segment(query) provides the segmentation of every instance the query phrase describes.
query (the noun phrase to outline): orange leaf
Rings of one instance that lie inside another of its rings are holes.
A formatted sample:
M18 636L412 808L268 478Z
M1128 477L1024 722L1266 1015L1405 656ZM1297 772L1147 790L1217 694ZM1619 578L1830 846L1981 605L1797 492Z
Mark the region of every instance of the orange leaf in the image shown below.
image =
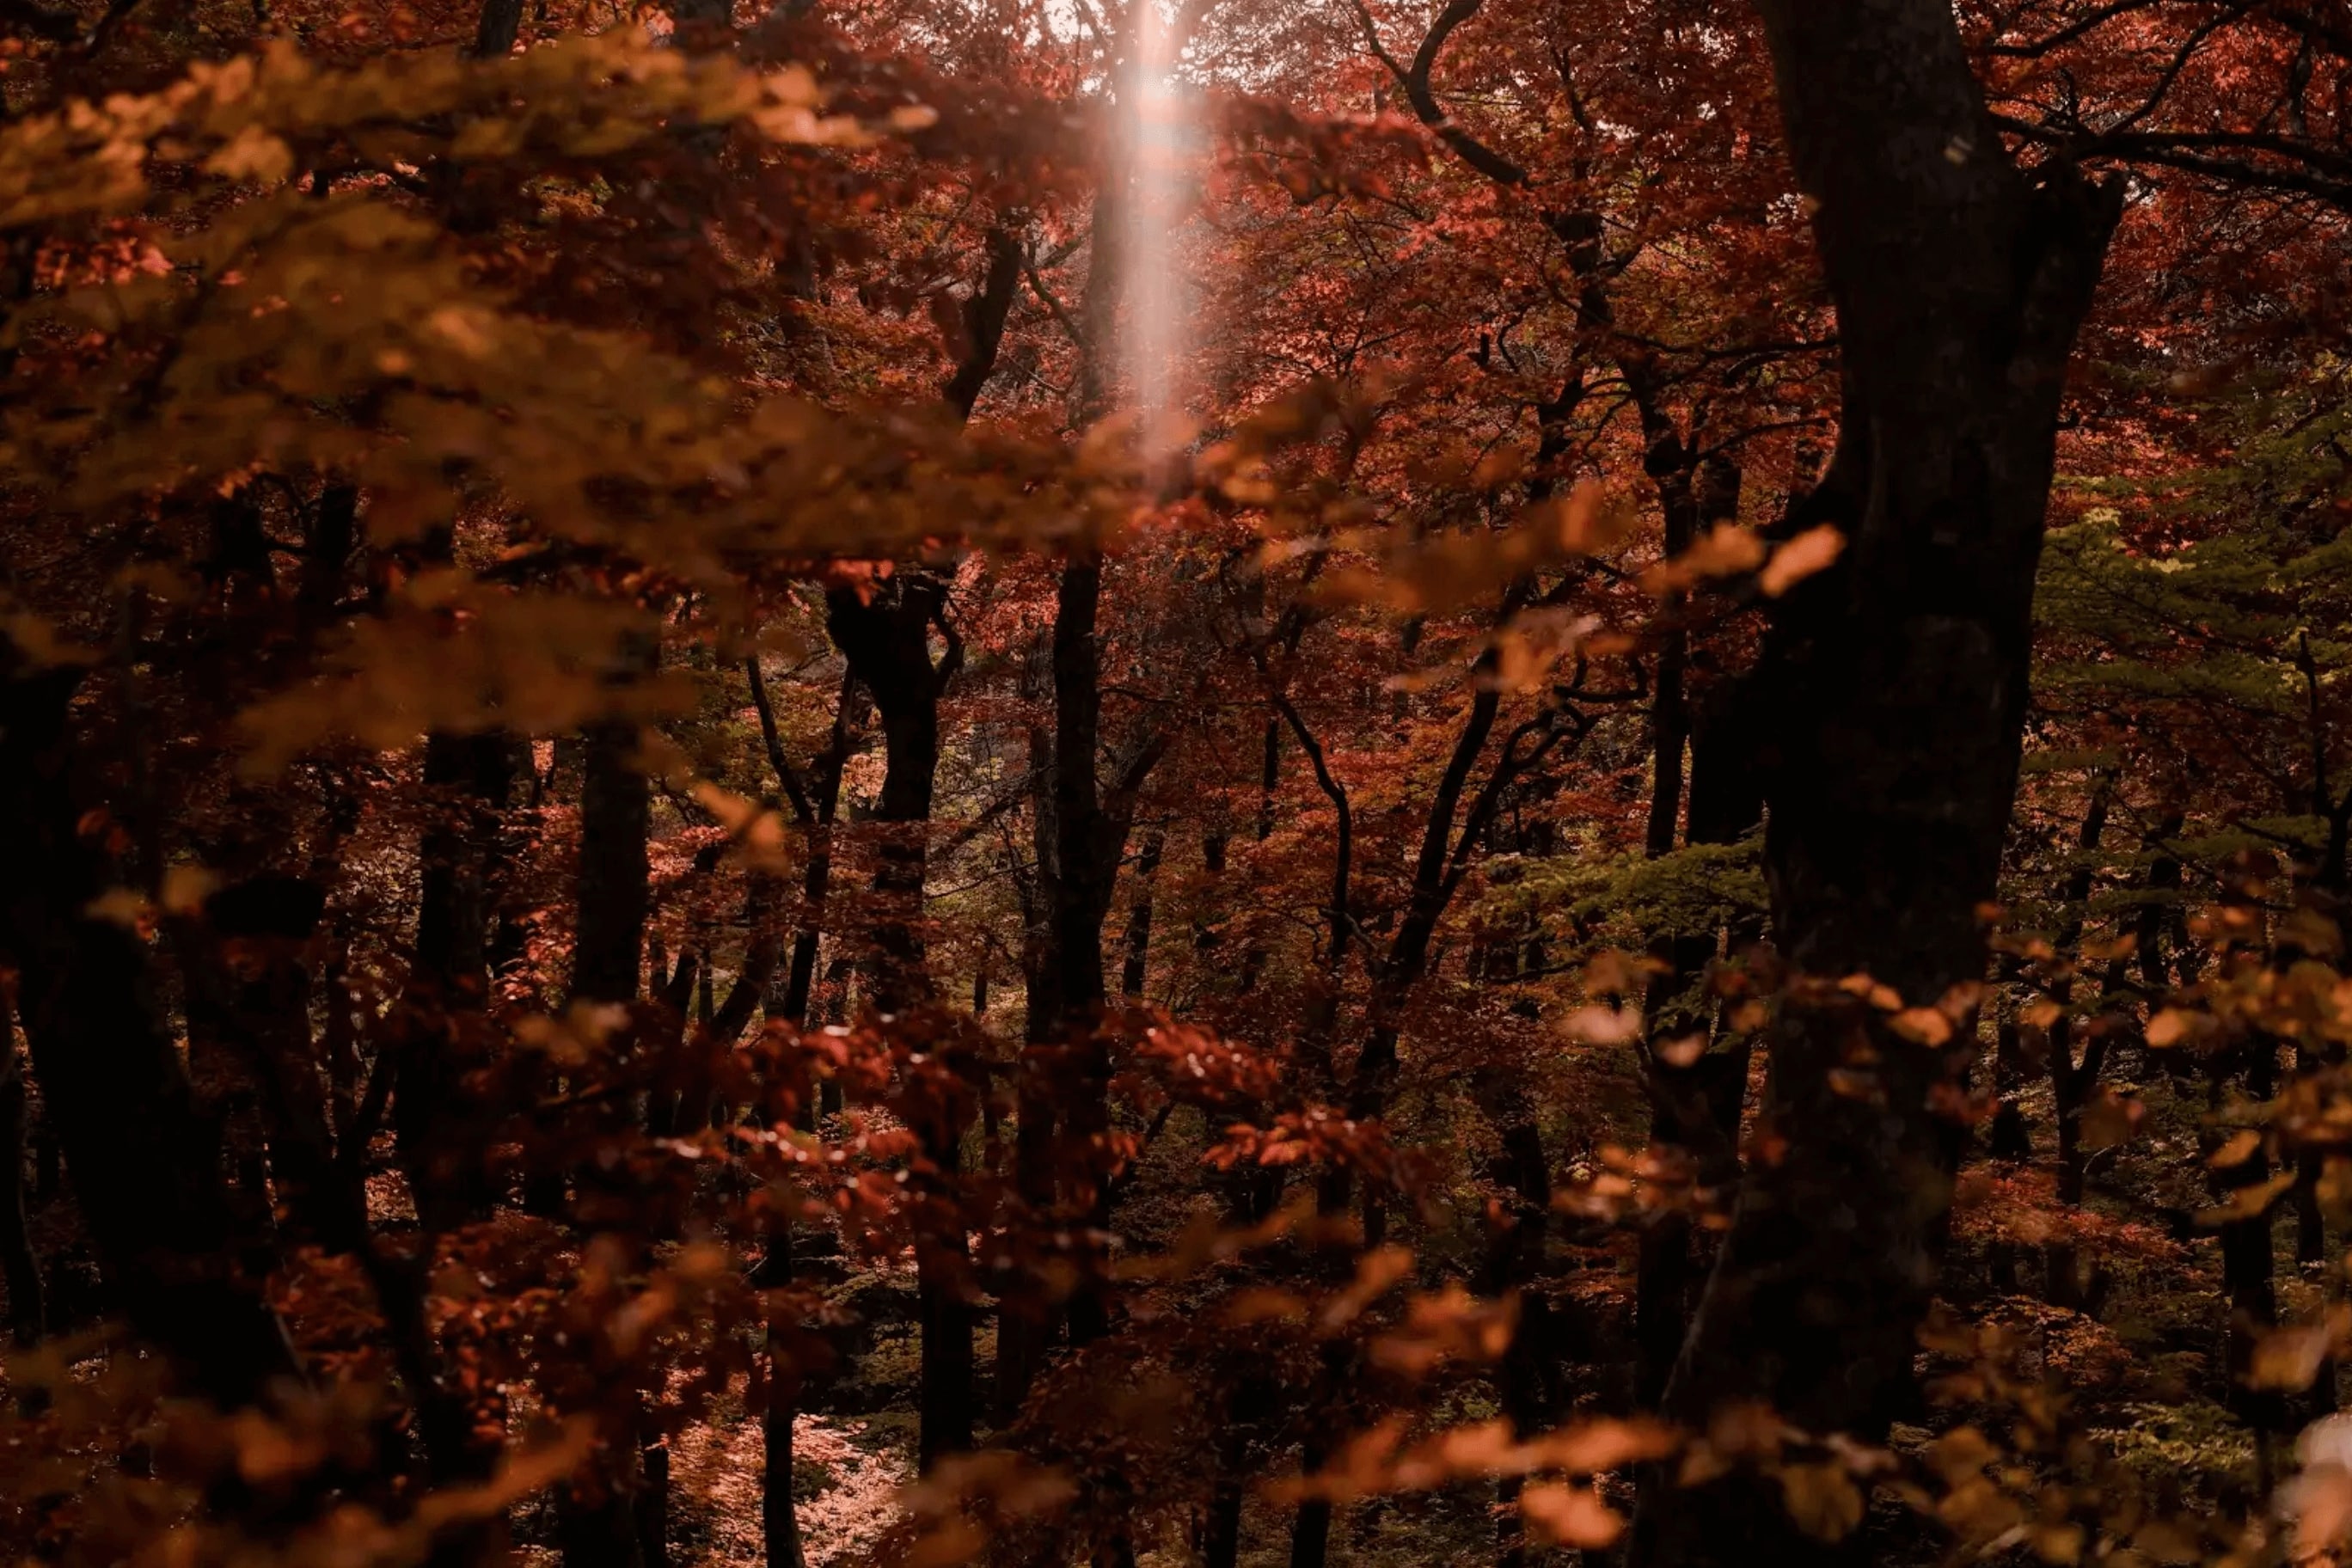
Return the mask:
M1591 1420L1534 1439L1529 1446L1537 1451L1541 1467L1582 1474L1593 1474L1616 1469L1627 1464L1663 1458L1674 1451L1680 1440L1673 1429L1656 1422L1638 1418Z
M2296 1393L2310 1386L2352 1322L2352 1310L2339 1306L2321 1321L2264 1331L2253 1344L2244 1379L2248 1387Z
M2276 1200L2294 1185L2297 1177L2290 1172L2266 1181L2238 1188L2221 1204L2198 1212L2196 1218L2200 1228L2214 1228L2239 1220L2252 1218L2265 1213Z
M1562 1484L1544 1484L1526 1489L1519 1500L1522 1515L1538 1534L1556 1545L1594 1549L1606 1548L1617 1540L1625 1526L1622 1517L1601 1500L1597 1492L1589 1488Z
M2225 1143L2207 1158L2208 1167L2218 1170L2233 1167L2243 1163L2261 1147L2263 1140L2260 1132L2252 1129L2242 1129L2231 1136Z
M1822 524L1800 534L1780 546L1759 574L1759 587L1767 596L1779 597L1801 581L1830 566L1842 552L1845 542L1843 534L1832 525Z
M1896 1013L1888 1021L1895 1033L1920 1045L1931 1047L1942 1046L1950 1039L1953 1032L1950 1021L1937 1009L1914 1006Z

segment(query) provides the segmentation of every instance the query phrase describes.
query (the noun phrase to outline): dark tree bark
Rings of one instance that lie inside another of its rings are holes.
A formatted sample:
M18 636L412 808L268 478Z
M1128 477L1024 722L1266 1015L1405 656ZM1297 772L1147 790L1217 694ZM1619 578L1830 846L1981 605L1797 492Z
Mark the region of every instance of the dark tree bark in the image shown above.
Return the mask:
M883 910L871 991L875 1006L887 1013L929 996L918 931L927 860L922 826L929 823L939 746L939 696L962 663L962 642L945 615L947 584L932 571L899 572L869 600L845 587L828 595L828 632L882 715L887 771L875 819L888 826L873 888ZM973 1324L971 1305L961 1296L969 1247L960 1230L917 1248L921 1324L920 1462L927 1470L939 1457L970 1447L972 1438ZM1007 220L990 230L983 277L959 312L962 334L956 368L941 389L942 399L959 422L969 418L997 364L1003 330L1028 254L1020 224ZM935 1129L927 1154L945 1184L953 1187L961 1129L951 1125ZM935 666L929 648L934 626L944 637L944 654Z
M2295 1258L2298 1264L2318 1264L2326 1261L2328 1248L2326 1217L2319 1197L2319 1184L2325 1170L2325 1154L2319 1151L2307 1149L2297 1153L2297 1183L2294 1192L2295 1220ZM2304 1077L2319 1072L2326 1064L2325 1053L2300 1040L2296 1047L2296 1077Z
M634 724L604 723L590 731L583 768L577 883L577 920L570 993L574 1001L626 1004L638 997L650 902L646 837L650 819L649 781L632 763L637 736Z
M1711 931L1652 942L1653 956L1666 966L1650 984L1644 1004L1645 1070L1653 1086L1652 1142L1684 1149L1699 1159L1702 1183L1713 1186L1736 1179L1738 1123L1746 1085L1747 1055L1744 1049L1676 1064L1656 1049L1664 1042L1708 1032L1708 1009L1688 999L1716 953L1717 934ZM1761 804L1755 792L1751 735L1731 712L1711 712L1701 735L1694 738L1694 704L1686 693L1687 632L1671 630L1658 658L1653 704L1654 789L1643 847L1652 858L1671 851L1676 836L1684 752L1688 745L1690 790L1685 840L1689 845L1733 843L1758 823ZM1636 1273L1634 1402L1641 1408L1655 1409L1686 1331L1696 1276L1689 1215L1672 1210L1654 1216L1641 1236ZM1719 459L1702 467L1701 482L1658 480L1667 521L1665 547L1670 555L1689 546L1702 524L1738 517L1740 479L1738 468Z
M1007 319L1027 261L1026 241L1017 226L1007 224L992 228L988 237L985 273L975 292L960 305L959 319L965 339L956 369L942 389L942 396L959 420L969 419L995 367Z
M1165 731L1149 731L1129 750L1106 796L1100 774L1102 759L1099 616L1103 563L1091 554L1074 558L1063 567L1051 645L1055 710L1052 784L1055 859L1045 879L1051 911L1046 964L1050 971L1070 1081L1063 1093L1071 1140L1085 1152L1064 1165L1080 1175L1070 1206L1083 1211L1092 1232L1107 1234L1110 1218L1108 1173L1093 1167L1094 1152L1109 1131L1109 1055L1097 1029L1108 990L1103 935L1139 791L1168 744ZM1108 1300L1095 1268L1069 1306L1072 1342L1086 1343L1108 1330Z
M311 508L304 544L298 591L302 619L314 632L332 623L359 540L359 489L346 483L328 483Z
M2053 1091L2059 1159L2056 1191L2060 1202L2074 1206L2083 1203L2085 1171L2082 1135L2084 1112L2102 1071L2109 1035L2103 1029L2095 1029L2079 1061L2074 1053L2074 1018L2063 1010L2047 1030L2047 1068ZM2103 776L2094 786L2095 793L2077 836L2078 864L2069 873L2062 892L2068 911L2056 945L2062 953L2071 952L2080 944L2087 921L2087 904L2095 881L2089 858L2100 847L2112 803L2114 781ZM2044 1254L2044 1298L2055 1305L2071 1308L2080 1305L2081 1285L2078 1252L2071 1243L2052 1242ZM2053 985L2049 998L2062 1009L2072 1009L2075 984L2071 974Z
M493 878L500 822L515 773L515 742L501 731L470 734L434 733L426 741L424 781L438 816L424 837L415 951L400 1026L392 1118L395 1144L425 1228L438 1233L485 1217L495 1196L486 1160L494 1128L493 1110L466 1087L467 1076L486 1064Z
M1136 866L1137 888L1129 911L1120 983L1121 996L1132 1002L1142 999L1147 977L1154 910L1154 879L1164 848L1164 837L1156 831L1145 837Z
M877 911L870 985L873 1005L886 1015L929 999L930 988L920 929L928 851L926 840L939 752L939 700L962 661L962 642L945 615L947 584L933 572L908 569L896 574L866 597L845 585L828 595L828 632L881 714L886 773L874 818L884 833L872 887ZM924 1237L916 1246L920 1325L919 1459L926 1470L946 1454L968 1450L972 1441L973 1324L970 1304L963 1299L969 1247L959 1225L948 1235ZM951 1124L925 1129L925 1152L947 1203L953 1203L961 1129ZM944 655L934 664L929 641L935 627L945 640Z
M1271 838L1275 824L1275 803L1280 786L1282 740L1286 729L1280 717L1268 718L1264 731L1260 763L1259 803L1253 831L1254 841L1262 846ZM1243 952L1233 991L1237 998L1254 994L1262 977L1269 953L1268 944L1262 933L1254 928Z
M805 1559L793 1493L793 1433L801 1379L800 1370L790 1357L776 1353L777 1329L769 1325L768 1399L762 1413L762 1434L766 1469L761 1489L761 1521L765 1568L804 1568ZM754 1281L763 1289L776 1289L790 1283L792 1268L792 1238L790 1223L775 1223Z
M37 1342L46 1328L45 1291L39 1258L30 1238L26 1212L27 1100L23 1058L16 1043L14 996L0 990L0 1259L8 1295L8 1320L13 1341L20 1349Z
M1054 1150L1060 1129L1058 1087L1063 1007L1054 954L1052 880L1058 858L1058 801L1054 789L1054 727L1033 716L1025 738L1030 783L1032 872L1016 878L1023 920L1024 1035L1015 1071L1014 1189L1032 1224L1044 1224L1056 1202ZM995 1422L1004 1427L1016 1420L1045 1358L1057 1321L1055 1305L1024 1280L999 1291L998 1338L992 1400ZM1021 695L1036 709L1049 700L1052 684L1051 642L1044 641L1032 654L1021 672Z
M340 1160L310 1029L311 977L303 948L324 914L325 890L314 878L263 874L219 890L204 906L204 931L191 932L183 946L202 959L189 969L188 984L207 988L240 1067L257 1092L268 1169L294 1237L349 1254L366 1243L365 1198L358 1166Z
M796 1025L806 1021L824 928L824 909L832 884L832 831L837 816L841 782L858 723L857 681L854 668L845 674L826 749L814 760L805 780L785 756L762 676L754 659L746 665L770 762L810 840L802 889L802 904L784 984L769 1016Z
M770 987L769 1019L798 1027L807 1017L831 882L832 838L842 780L857 721L858 687L855 670L845 671L827 745L804 778L785 753L757 656L746 660L746 671L771 765L809 840L802 888L803 904L786 978L781 992ZM801 1379L798 1364L779 1351L779 1336L772 1323L765 1350L768 1402L762 1412L763 1464L761 1506L763 1547L768 1568L803 1568L804 1557L793 1491L793 1436ZM790 1220L777 1219L771 1227L757 1282L764 1289L779 1289L792 1280L793 1236ZM813 1126L814 1105L807 1104L803 1082L803 1115Z
M1799 523L1834 522L1847 540L1840 563L1789 596L1770 633L1755 696L1770 718L1766 858L1775 931L1785 957L1808 976L1868 973L1914 1004L1931 1005L1984 973L1979 908L1991 897L2014 791L2027 682L2031 599L2044 521L2064 368L2120 205L2116 191L2091 191L2062 166L2032 183L2008 160L1972 76L1951 9L1938 0L1759 0L1798 184L1808 198L1843 342L1844 401L1838 456ZM1959 1136L1936 1100L1956 1082L1974 1037L1968 1026L1939 1049L1895 1035L1850 997L1796 992L1773 1027L1766 1114L1786 1147L1751 1172L1664 1398L1668 1415L1699 1427L1726 1403L1761 1400L1806 1431L1850 1431L1874 1442L1911 1400L1915 1331L1931 1297ZM1740 1471L1693 1496L1654 1497L1636 1513L1633 1568L1813 1558L1764 1478Z
M486 0L479 19L472 53L480 58L502 59L511 53L519 38L524 6L521 0Z
M124 926L89 914L90 904L116 880L101 848L78 830L86 803L76 796L70 711L79 671L33 668L11 646L0 645L0 817L12 825L11 851L0 859L0 952L20 973L18 1004L34 1066L110 1294L140 1334L164 1351L190 1389L229 1405L251 1402L272 1378L296 1374L295 1353L260 1290L264 1241L240 1224L153 993L145 948Z
M2229 1315L2225 1337L2225 1360L2231 1377L2230 1407L2254 1429L2256 1445L2264 1445L2286 1426L2286 1401L2278 1391L2247 1386L2259 1338L2277 1321L2274 1236L2276 1203L2267 1201L2220 1226L2223 1292ZM2246 1160L2209 1173L2212 1194L2222 1203L2268 1182L2273 1171L2267 1148L2258 1144ZM2242 1063L2247 1092L2258 1104L2276 1094L2278 1039L2258 1032L2245 1044Z
M1476 1286L1482 1294L1499 1298L1524 1290L1540 1273L1549 1220L1551 1187L1541 1132L1523 1084L1505 1073L1486 1073L1474 1084L1474 1092L1502 1148L1493 1179L1513 1196L1513 1205L1491 1235ZM1549 1427L1559 1405L1549 1310L1544 1297L1528 1293L1519 1297L1519 1319L1496 1373L1497 1395L1515 1435L1524 1439ZM1529 1559L1517 1505L1523 1481L1511 1476L1496 1483L1496 1568L1520 1568Z
M928 855L927 837L940 748L939 700L962 661L962 642L945 616L948 584L934 573L918 569L899 572L865 595L854 587L836 587L828 595L828 629L835 646L876 703L883 728L886 771L872 820L883 831L872 888L877 908L870 988L877 1009L890 1013L924 998L929 991L920 927ZM945 655L935 664L929 643L934 628L945 639Z
M573 1002L629 1005L639 997L650 906L647 837L650 821L650 784L635 762L638 729L629 721L612 719L587 731L581 797L574 952L569 994ZM667 1478L645 1475L646 1455L639 1450L639 1421L627 1417L607 1434L612 1451L604 1489L592 1503L568 1487L558 1498L559 1532L565 1568L650 1568L644 1524L667 1510L645 1482ZM629 664L648 669L659 656L649 636L630 650ZM596 1179L585 1166L578 1173L583 1199L593 1197Z
M2032 1157L2032 1125L2019 1100L2031 1075L2020 1022L2015 1017L2001 1016L1995 1025L1994 1072L1997 1104L1988 1132L1987 1152L1992 1159L2021 1163ZM2002 969L2004 981L2012 980L2014 965L2004 960ZM2008 1244L2001 1244L1998 1256L2009 1258ZM2013 1269L2013 1261L2004 1265Z

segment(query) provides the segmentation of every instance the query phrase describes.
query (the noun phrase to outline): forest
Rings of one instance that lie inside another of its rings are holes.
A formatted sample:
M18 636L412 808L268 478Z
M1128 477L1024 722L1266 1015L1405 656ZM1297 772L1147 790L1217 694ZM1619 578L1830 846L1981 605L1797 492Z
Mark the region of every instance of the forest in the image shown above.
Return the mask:
M2352 1560L2352 0L0 0L0 1554L59 1568L1419 1568L2277 1567Z

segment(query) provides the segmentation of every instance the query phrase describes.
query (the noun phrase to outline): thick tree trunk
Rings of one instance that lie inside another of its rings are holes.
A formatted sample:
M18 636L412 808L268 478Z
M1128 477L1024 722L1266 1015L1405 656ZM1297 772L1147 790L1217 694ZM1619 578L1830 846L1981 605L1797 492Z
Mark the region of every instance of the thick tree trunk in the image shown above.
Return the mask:
M1062 567L1049 649L1055 718L1049 746L1033 741L1033 761L1045 764L1045 781L1035 806L1042 942L1027 966L1030 993L1014 1161L1022 1194L1033 1210L1055 1207L1090 1234L1108 1234L1111 1219L1109 1174L1099 1164L1109 1130L1109 1056L1097 1030L1108 989L1103 934L1131 823L1134 797L1162 750L1164 736L1148 734L1126 759L1106 799L1102 778L1099 616L1104 568L1099 556L1081 552ZM1041 1363L1051 1317L1038 1303L1013 1300L1001 1328L997 1402L1001 1414L1016 1413ZM1099 1258L1090 1260L1067 1311L1070 1341L1081 1345L1107 1332L1109 1318ZM1144 903L1139 939L1148 948L1150 915ZM1141 960L1129 953L1139 986Z
M960 420L969 419L995 367L1006 321L1019 288L1026 258L1026 239L1015 226L1003 224L992 229L987 239L986 269L975 291L960 307L966 341L962 356L940 394Z
M877 911L870 985L873 1005L886 1015L926 1001L931 995L921 931L927 844L940 743L939 697L961 663L961 645L945 616L946 584L931 573L899 572L868 599L844 586L828 595L829 634L880 710L885 750L885 774L874 818L884 833L872 888ZM972 1446L973 1321L965 1295L969 1245L960 1221L940 1234L920 1236L916 1246L920 1333L919 1460L926 1471L943 1457ZM956 1205L961 1128L950 1121L920 1129L938 1197L948 1206ZM934 626L946 637L946 655L934 666L929 644Z
M310 510L297 591L302 619L315 632L332 625L359 538L358 511L360 493L355 487L339 483L325 484Z
M574 952L570 990L573 1002L627 1005L638 999L650 904L647 837L650 820L650 782L633 763L637 734L634 724L610 721L589 731L583 775ZM647 1497L638 1421L633 1415L617 1422L608 1436L607 1483L591 1502L569 1488L559 1497L559 1532L565 1568L649 1568L641 1521L663 1511L659 1499ZM592 1197L595 1180L585 1166L578 1173L585 1198ZM656 653L649 646L639 653L649 666Z
M1476 1286L1482 1294L1497 1298L1524 1291L1542 1269L1552 1189L1541 1133L1524 1086L1509 1074L1488 1073L1476 1079L1473 1090L1502 1148L1493 1179L1512 1194L1513 1205L1491 1237ZM1521 1294L1517 1325L1497 1371L1496 1394L1516 1436L1525 1438L1549 1428L1559 1405L1549 1305L1540 1295ZM1503 1479L1496 1487L1496 1568L1521 1568L1529 1557L1516 1505L1522 1482L1516 1477Z
M426 740L424 782L438 817L424 836L415 952L400 1028L392 1112L395 1145L425 1228L444 1232L487 1215L495 1196L486 1162L494 1127L491 1110L466 1086L467 1076L486 1064L492 879L500 824L515 771L515 742L500 731L472 734L435 733Z
M1707 1157L1709 1185L1736 1177L1738 1119L1745 1086L1745 1053L1735 1062L1711 1057L1677 1065L1656 1049L1661 1044L1709 1031L1708 1008L1689 999L1717 951L1717 932L1653 940L1651 954L1666 967L1651 980L1644 1004L1645 1068L1654 1081L1651 1142ZM1654 858L1672 851L1682 808L1683 753L1689 746L1690 798L1685 840L1691 845L1732 843L1755 825L1759 815L1746 732L1729 716L1711 713L1703 742L1693 736L1694 707L1686 692L1687 634L1676 628L1659 655L1653 705L1654 790L1644 839L1645 854ZM1656 1408L1686 1331L1695 1277L1690 1215L1672 1210L1654 1215L1641 1236L1636 1272L1634 1404L1644 1410ZM1717 458L1704 464L1696 487L1685 468L1658 480L1669 557L1689 547L1703 524L1738 517L1741 477L1736 466ZM1728 1094L1730 1128L1726 1134L1721 1100ZM1729 1160L1711 1152L1728 1149Z
M0 859L0 954L19 972L18 1003L48 1122L56 1131L110 1294L141 1335L165 1351L191 1389L228 1405L253 1401L270 1379L296 1373L293 1352L260 1289L260 1238L240 1225L152 991L145 949L129 930L88 911L115 879L101 850L78 830L84 806L72 787L73 734L68 714L77 672L27 669L14 649L0 644L0 817L13 826L10 851Z
M1106 1234L1109 1222L1108 1173L1096 1165L1100 1145L1109 1131L1109 1055L1097 1030L1108 991L1102 936L1128 828L1126 819L1103 808L1099 779L1101 700L1097 630L1103 569L1099 558L1086 554L1066 563L1059 585L1051 647L1055 704L1053 784L1056 859L1046 883L1051 906L1049 953L1067 1079L1061 1094L1072 1149L1059 1163L1077 1177L1067 1207L1083 1208L1089 1232ZM1090 1259L1086 1278L1069 1304L1069 1333L1074 1345L1100 1337L1109 1326L1107 1297Z
M1939 0L1760 0L1790 145L1839 315L1845 395L1838 457L1800 522L1833 521L1846 537L1842 560L1784 601L1759 673L1770 723L1766 862L1781 952L1800 973L1829 980L1865 972L1914 1005L1933 1005L1984 973L1980 907L1991 897L2015 786L2027 678L2031 601L2050 481L2063 371L2119 206L2115 193L2089 191L2063 168L2035 187L2007 159L1976 85L1949 6ZM1773 1029L1766 1110L1780 1154L1751 1170L1664 1401L1668 1415L1699 1428L1727 1404L1762 1401L1801 1429L1878 1438L1911 1400L1915 1332L1931 1297L1960 1135L1942 1107L1974 1043L1967 1019L1937 1048L1892 1032L1874 1010L1838 991L1795 989L1783 998ZM1693 1496L1654 1496L1636 1514L1632 1568L1796 1560L1821 1552L1797 1534L1768 1479L1739 1470Z
M312 981L304 948L324 914L325 890L312 878L263 875L224 889L205 902L202 930L186 931L179 945L190 958L186 983L209 993L209 1005L245 1077L255 1088L265 1137L264 1154L278 1201L294 1237L347 1254L366 1245L365 1197L358 1165L340 1159L310 1026Z
M638 998L650 903L647 835L651 816L648 779L632 764L636 738L634 725L604 724L591 731L583 768L576 900L577 917L570 994L577 1002L627 1004Z
M472 52L480 58L502 59L511 53L519 38L525 8L523 0L485 0L479 17Z

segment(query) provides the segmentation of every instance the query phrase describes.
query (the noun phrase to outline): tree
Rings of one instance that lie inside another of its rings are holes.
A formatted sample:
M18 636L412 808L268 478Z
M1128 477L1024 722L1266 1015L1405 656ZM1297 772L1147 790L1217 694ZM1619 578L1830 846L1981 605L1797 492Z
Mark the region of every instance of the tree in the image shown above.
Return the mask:
M1794 170L1809 202L1839 323L1844 393L1838 449L1803 518L1832 520L1846 539L1839 564L1792 596L1759 668L1773 713L1765 852L1774 928L1790 963L1832 986L1822 996L1790 995L1775 1027L1766 1112L1786 1146L1750 1173L1665 1398L1670 1414L1695 1420L1741 1398L1764 1401L1802 1429L1879 1435L1907 1405L1916 1332L1935 1288L1939 1236L1960 1142L1937 1100L1961 1065L1948 1042L1970 1041L1984 952L1980 910L1992 897L2016 780L2029 669L2032 604L2068 352L2090 301L2122 196L2058 164L2029 177L2002 151L1950 15L1930 4L1763 8ZM1644 1562L1727 1561L1788 1525L1778 1503L1750 1486L1744 1499L1653 1510L1635 1552ZM1847 974L1864 974L1900 999L1892 1021L1834 987Z

